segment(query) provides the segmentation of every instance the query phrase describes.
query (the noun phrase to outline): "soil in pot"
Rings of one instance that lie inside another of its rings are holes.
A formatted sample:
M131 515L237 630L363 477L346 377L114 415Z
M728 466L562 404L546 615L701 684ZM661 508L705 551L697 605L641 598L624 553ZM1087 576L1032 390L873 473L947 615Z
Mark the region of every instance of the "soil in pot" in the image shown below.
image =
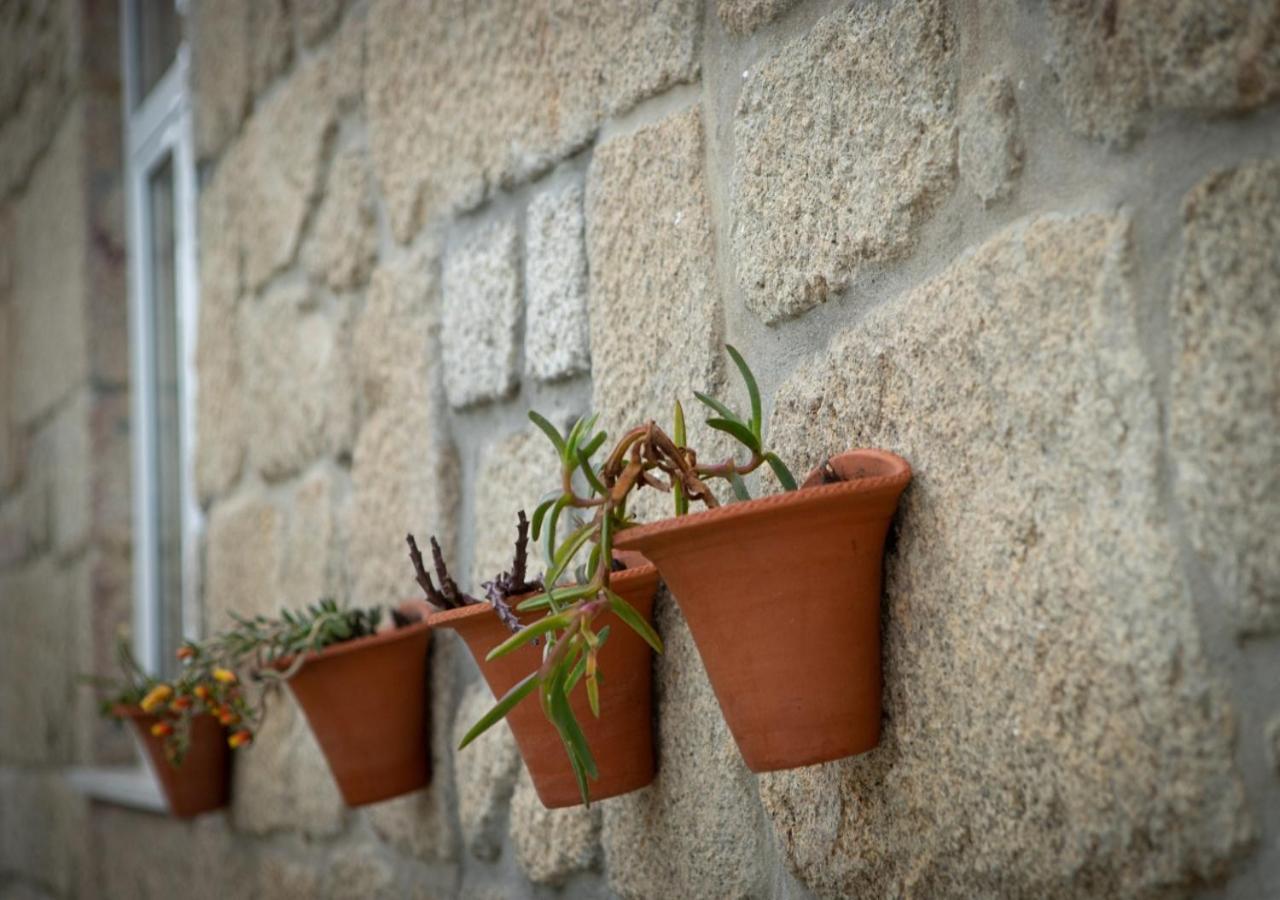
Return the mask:
M309 722L346 804L354 807L385 800L426 786L431 778L428 731L427 661L430 629L426 621L331 646L309 656L287 683ZM287 668L290 660L279 660L276 667Z
M878 744L881 718L880 601L884 541L899 498L912 476L908 463L891 453L860 449L831 458L828 471L816 470L799 490L726 506L621 531L614 546L640 552L655 563L683 612L730 729L749 768L762 772L820 763L864 752Z
M151 735L151 728L161 720L136 708L119 711L128 717L140 738L154 773L160 782L173 817L187 818L226 807L230 801L230 774L231 754L225 730L211 714L192 717L189 747L180 765L170 763L165 752L165 739Z
M600 800L634 791L651 783L655 774L651 718L652 700L652 649L611 611L596 619L596 627L610 626L610 635L598 658L601 681L599 719L591 713L584 684L578 684L569 700L597 764L600 778L588 781L591 800ZM535 692L524 698L506 717L541 801L548 809L581 805L582 798L561 738L553 725L546 719ZM487 602L433 614L428 621L434 627L455 629L467 644L496 699L541 665L542 648L528 645L488 663L484 656L512 634ZM658 570L647 564L614 573L612 588L650 622ZM539 612L520 615L525 624L537 620Z

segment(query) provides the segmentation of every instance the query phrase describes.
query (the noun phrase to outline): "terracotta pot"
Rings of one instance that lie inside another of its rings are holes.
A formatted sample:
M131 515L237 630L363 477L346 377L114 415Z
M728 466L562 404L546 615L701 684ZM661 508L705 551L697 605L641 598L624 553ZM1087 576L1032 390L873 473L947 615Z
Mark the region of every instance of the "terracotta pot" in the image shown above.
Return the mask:
M584 686L580 682L569 700L599 769L599 780L587 780L592 801L628 793L650 784L655 775L651 719L652 649L611 611L596 618L597 627L610 626L610 635L599 656L600 718L591 713ZM524 698L506 717L541 801L548 809L581 805L582 798L561 738L544 714L535 692ZM428 621L434 627L455 629L467 644L496 699L541 665L542 648L528 645L489 663L484 660L488 652L512 634L499 619L488 602L432 614ZM652 564L619 571L612 579L613 589L650 622L658 575ZM520 615L525 624L541 618L541 612Z
M422 622L331 646L309 656L288 684L308 720L347 806L359 806L391 798L423 787L430 781L430 753L428 743L427 659L430 630L427 622ZM288 667L288 659L275 663L281 669Z
M175 766L166 758L163 738L153 736L149 731L160 719L135 707L118 709L118 713L128 718L137 732L150 761L151 767L161 784L172 815L179 818L188 818L228 806L230 799L230 751L225 730L212 715L206 714L192 717L190 743L181 765Z
M683 612L727 722L750 770L762 772L820 763L864 752L878 744L881 718L880 597L884 540L899 497L912 476L908 463L891 453L859 449L830 460L842 480L824 485L816 471L798 491L738 503L621 531L615 541L620 548L638 550L655 563Z

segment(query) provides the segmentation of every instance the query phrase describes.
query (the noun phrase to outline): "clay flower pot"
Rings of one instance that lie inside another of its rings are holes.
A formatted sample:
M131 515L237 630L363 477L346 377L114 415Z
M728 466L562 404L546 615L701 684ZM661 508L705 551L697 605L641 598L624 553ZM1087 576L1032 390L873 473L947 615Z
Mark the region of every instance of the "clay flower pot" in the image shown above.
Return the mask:
M184 819L228 806L230 798L230 751L225 730L213 715L205 714L193 717L191 724L190 744L181 764L174 766L166 757L163 738L151 735L151 727L160 721L159 717L143 712L139 707L117 709L118 714L128 718L137 732L148 757L153 771L161 784L172 815Z
M601 681L599 719L591 713L583 684L576 688L569 700L596 762L600 779L587 781L592 801L628 793L650 784L655 775L651 719L651 647L610 611L596 619L597 627L610 626L610 635L598 658ZM513 708L506 717L540 800L548 809L581 805L582 799L564 745L554 726L546 718L534 691ZM541 665L542 647L527 645L488 663L484 660L489 651L512 635L486 602L432 614L428 621L434 627L455 629L467 644L496 699ZM658 575L652 564L617 572L612 579L612 588L650 622ZM542 617L537 612L519 615L525 625Z
M305 715L348 807L359 806L391 798L424 787L430 780L428 733L427 661L430 632L427 622L422 622L333 645L309 656L287 683ZM288 668L289 659L276 661L277 668Z
M912 476L908 463L891 453L860 449L834 457L830 462L842 480L825 485L817 471L797 490L620 531L614 542L621 548L639 551L655 563L683 612L728 725L750 770L762 772L820 763L864 752L878 744L881 718L880 597L884 540L899 498Z

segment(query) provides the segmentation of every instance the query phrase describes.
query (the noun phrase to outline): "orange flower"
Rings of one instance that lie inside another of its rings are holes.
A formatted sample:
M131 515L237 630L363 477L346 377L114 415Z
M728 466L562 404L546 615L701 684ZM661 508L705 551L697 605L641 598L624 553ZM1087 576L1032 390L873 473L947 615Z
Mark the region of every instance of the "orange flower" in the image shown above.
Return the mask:
M150 730L151 734L156 737L165 737L173 733L173 726L167 722L158 722L153 724Z
M214 669L212 673L214 679L223 684L234 684L237 680L236 675L228 669L219 667Z
M224 726L229 726L238 722L239 718L229 707L223 707L218 714L219 722Z
M158 684L141 700L140 705L144 712L153 712L173 695L173 689L168 684Z
M187 660L193 657L195 654L194 648L189 645L183 645L176 651L176 655L179 660Z
M231 748L235 749L247 744L251 743L253 738L251 733L247 730L241 729L232 734L228 739L228 743Z
M193 702L191 698L186 696L178 696L170 704L170 708L176 712L181 712L190 708Z
M208 686L201 684L194 688L193 692L196 697L201 700L207 700L211 697L211 692Z

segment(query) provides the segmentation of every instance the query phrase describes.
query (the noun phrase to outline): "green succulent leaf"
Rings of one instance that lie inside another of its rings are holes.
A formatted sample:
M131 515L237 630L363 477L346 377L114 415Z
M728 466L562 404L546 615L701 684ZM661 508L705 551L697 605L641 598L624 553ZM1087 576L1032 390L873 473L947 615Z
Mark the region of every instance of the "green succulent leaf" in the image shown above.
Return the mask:
M542 430L551 441L555 447L559 455L563 458L565 449L565 442L564 438L556 427L547 419L535 411L530 410L528 416L531 421Z
M535 671L516 684L483 716L479 719L465 735L458 747L459 750L463 749L504 717L523 699L538 686L538 672Z
M607 490L604 485L600 480L589 459L590 454L585 453L581 448L577 452L577 461L580 468L586 477L593 491L598 495L603 496L607 494Z
M750 429L759 440L761 436L762 416L762 408L761 397L757 383L750 369L745 360L736 348L726 343L726 349L740 372L749 394L752 412L750 424Z
M756 453L760 452L760 442L758 437L745 425L738 421L720 418L712 418L707 420L707 424L714 429L724 432L732 436L746 447Z
M531 537L536 541L539 539L541 524L548 510L557 502L558 497L543 501L535 508L531 522Z
M765 454L765 458L781 484L785 491L795 491L797 488L797 483L791 472L778 456L772 452Z
M695 397L723 418L741 425L745 428L747 427L733 411L720 401L710 396L700 392L694 391Z
M513 651L548 632L566 627L572 622L572 614L567 612L548 616L523 628L489 651L486 657L486 661L492 661Z
M734 471L729 473L728 479L735 495L736 499L740 501L747 501L752 498L745 482L739 473Z
M556 603L561 604L575 601L591 595L598 589L590 584L581 586L569 588L558 588L553 591L545 591L528 598L516 606L516 611L521 612L535 611L550 606L553 598L549 595L553 593Z
M661 639L639 612L617 593L609 589L608 597L611 610L626 624L651 646L655 652L660 654L664 651Z

